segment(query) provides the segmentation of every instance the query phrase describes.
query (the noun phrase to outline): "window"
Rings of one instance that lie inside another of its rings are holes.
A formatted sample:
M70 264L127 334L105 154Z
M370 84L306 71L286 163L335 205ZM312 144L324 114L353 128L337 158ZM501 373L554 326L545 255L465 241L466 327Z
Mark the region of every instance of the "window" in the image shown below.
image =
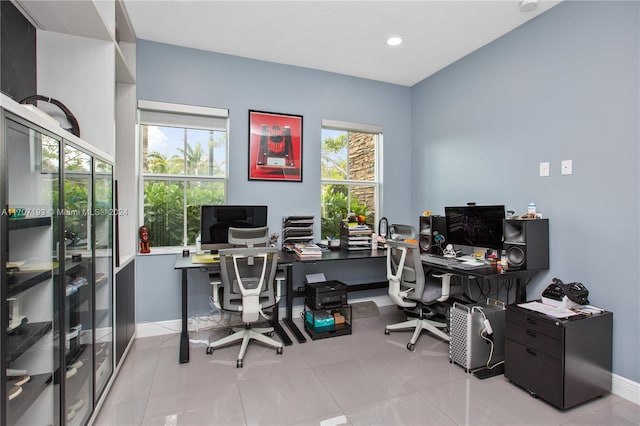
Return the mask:
M205 204L224 204L227 173L227 144L228 110L144 101L139 101L139 110L141 162L141 174L144 197L143 213L144 223L149 229L151 242L154 247L187 245L195 243L195 239L200 230L200 205Z
M380 192L379 153L382 138L382 128L376 126L362 125L326 120L322 121L321 175L321 238L331 237L339 238L341 221L350 213L365 217L367 222L374 230L379 207Z

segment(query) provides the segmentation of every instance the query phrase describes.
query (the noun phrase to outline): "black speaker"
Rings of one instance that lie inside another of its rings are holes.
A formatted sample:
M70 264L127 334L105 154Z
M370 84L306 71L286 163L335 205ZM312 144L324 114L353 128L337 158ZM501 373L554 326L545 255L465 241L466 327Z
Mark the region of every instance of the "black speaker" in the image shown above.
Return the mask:
M423 253L442 254L442 248L446 240L446 222L444 216L438 216L433 215L429 216L419 216L419 242L420 252Z
M549 224L548 219L518 220L512 219L507 219L503 221L504 241L504 249L506 254L509 270L524 270L549 269Z

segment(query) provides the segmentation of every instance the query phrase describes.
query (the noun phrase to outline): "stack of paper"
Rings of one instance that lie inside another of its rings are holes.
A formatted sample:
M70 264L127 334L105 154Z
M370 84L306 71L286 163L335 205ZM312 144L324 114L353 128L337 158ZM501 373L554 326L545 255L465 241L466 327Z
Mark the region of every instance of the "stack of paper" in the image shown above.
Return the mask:
M318 245L311 243L304 243L306 244L297 243L294 247L294 251L298 256L302 258L315 257L320 257L322 254L322 249Z

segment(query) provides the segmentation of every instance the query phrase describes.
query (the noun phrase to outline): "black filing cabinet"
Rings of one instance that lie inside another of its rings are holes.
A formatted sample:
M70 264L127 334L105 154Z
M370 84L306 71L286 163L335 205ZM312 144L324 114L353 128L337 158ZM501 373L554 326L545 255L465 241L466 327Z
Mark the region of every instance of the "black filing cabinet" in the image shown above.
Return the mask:
M534 395L561 409L566 409L603 395L611 391L612 335L613 314L609 312L587 316L579 315L564 319L558 319L514 305L508 305L506 311L505 334L505 377L515 384L524 388Z

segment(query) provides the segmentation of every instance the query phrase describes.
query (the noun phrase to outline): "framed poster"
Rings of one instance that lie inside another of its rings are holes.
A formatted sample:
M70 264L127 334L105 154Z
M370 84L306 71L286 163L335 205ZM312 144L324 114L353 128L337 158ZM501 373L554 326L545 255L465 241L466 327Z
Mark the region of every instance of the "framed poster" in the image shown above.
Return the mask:
M264 180L302 182L302 139L303 119L301 115L284 114L249 110L249 180Z

